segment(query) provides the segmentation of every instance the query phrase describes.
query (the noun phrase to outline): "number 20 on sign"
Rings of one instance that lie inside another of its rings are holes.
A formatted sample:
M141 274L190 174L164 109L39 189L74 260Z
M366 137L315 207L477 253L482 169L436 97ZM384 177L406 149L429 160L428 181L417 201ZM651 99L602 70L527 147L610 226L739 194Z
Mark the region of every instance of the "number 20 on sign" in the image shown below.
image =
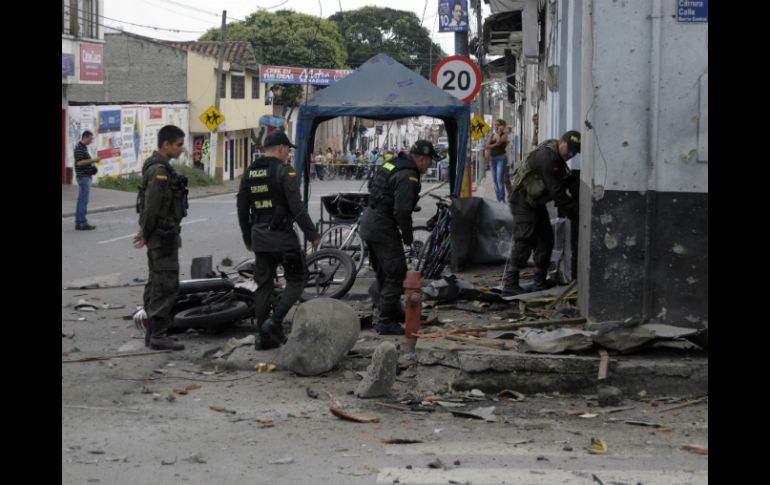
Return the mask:
M448 93L462 100L463 102L468 103L477 95L481 87L481 74L476 64L467 57L463 56L450 56L443 59L435 68L432 75L432 83Z

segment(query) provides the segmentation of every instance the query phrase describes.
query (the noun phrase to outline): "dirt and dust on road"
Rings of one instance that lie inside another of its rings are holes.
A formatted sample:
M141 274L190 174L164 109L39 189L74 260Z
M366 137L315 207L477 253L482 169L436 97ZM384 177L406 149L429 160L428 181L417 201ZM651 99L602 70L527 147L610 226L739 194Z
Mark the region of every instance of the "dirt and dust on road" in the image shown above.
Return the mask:
M394 384L386 395L362 400L354 395L377 347L387 341L402 349L403 337L376 335L365 317L355 345L335 368L319 376L301 377L274 365L278 351L256 352L252 346L232 344L255 333L248 321L217 335L191 331L179 336L187 348L181 352L149 352L131 318L142 293L142 286L62 291L62 483L308 483L545 483L708 483L708 394L681 392L667 395L638 386L613 383L623 390L609 402L595 390L600 359L593 350L589 358L571 350L555 358L590 360L590 375L581 378L592 383L581 392L556 391L570 376L551 369L553 389L531 390L526 384L537 381L537 369L475 369L472 362L481 353L500 363L493 355L514 354L520 342L477 329L483 325L572 318L573 295L541 297L541 301L511 303L504 309L477 300L427 305L424 310L433 320L422 329L416 355L401 355ZM656 358L698 361L702 356L666 348L654 350ZM346 302L363 317L372 309L364 296L354 294ZM492 284L498 274L487 272L462 277L479 286ZM607 371L611 379L631 357L612 354ZM434 365L438 354L447 356L447 365ZM490 376L512 375L516 378L490 380ZM552 363L551 355L530 356ZM516 385L502 389L499 383Z

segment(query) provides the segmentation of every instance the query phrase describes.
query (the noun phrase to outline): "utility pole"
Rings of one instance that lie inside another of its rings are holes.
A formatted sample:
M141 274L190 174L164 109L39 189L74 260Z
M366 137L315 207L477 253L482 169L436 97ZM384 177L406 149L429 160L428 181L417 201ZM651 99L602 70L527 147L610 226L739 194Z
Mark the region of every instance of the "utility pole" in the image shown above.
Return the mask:
M218 111L220 107L221 79L222 75L225 46L226 24L226 10L223 10L222 16L221 39L220 48L218 56L218 64L216 82L215 106Z
M222 79L223 63L225 47L226 23L226 10L223 10L222 16L221 37L220 49L218 56L218 67L216 71L216 77L215 108L220 112L220 103L221 95L220 95ZM218 131L213 131L211 135L209 162L209 176L215 177L216 172L216 168L218 164ZM223 167L223 176L224 174L224 165Z
M483 55L483 32L481 10L481 0L476 0L476 11L478 31L478 50L477 55L479 63L479 68L483 78L481 80L482 84L480 92L480 114L483 120L485 109L485 89L483 83L484 64Z

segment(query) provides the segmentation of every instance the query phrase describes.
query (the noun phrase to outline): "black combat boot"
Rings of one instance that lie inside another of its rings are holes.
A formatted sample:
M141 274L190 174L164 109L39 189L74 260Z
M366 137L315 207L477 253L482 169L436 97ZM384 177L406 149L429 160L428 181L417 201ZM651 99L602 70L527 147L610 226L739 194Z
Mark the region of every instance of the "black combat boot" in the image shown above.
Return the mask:
M276 348L280 346L280 344L276 342L267 334L263 332L259 332L255 337L255 350L260 351L264 350L268 350Z
M505 297L515 296L521 294L526 293L526 290L525 290L519 286L519 269L513 269L506 272L504 276L504 284L502 290L502 296Z
M542 291L552 288L557 285L553 280L547 279L547 268L543 269L538 269L534 275L533 284L530 290L531 292Z
M386 301L381 303L373 322L373 328L378 334L385 335L405 335L405 326L400 322L404 322L404 311L401 306L400 301L396 300L395 302Z
M152 335L149 340L149 347L154 350L166 350L168 349L176 351L183 350L185 348L183 344L165 334L161 334L157 335Z
M286 338L283 329L282 320L275 317L276 316L272 316L263 323L261 328L264 333L268 335L270 339L279 345L285 344Z
M164 350L168 349L175 350L184 350L184 345L179 342L177 338L167 335L164 325L155 318L148 318L148 324L145 336L145 345L151 349L156 350Z
M378 316L373 324L373 327L376 332L381 335L405 335L405 327L400 323L392 320L388 318L383 318Z

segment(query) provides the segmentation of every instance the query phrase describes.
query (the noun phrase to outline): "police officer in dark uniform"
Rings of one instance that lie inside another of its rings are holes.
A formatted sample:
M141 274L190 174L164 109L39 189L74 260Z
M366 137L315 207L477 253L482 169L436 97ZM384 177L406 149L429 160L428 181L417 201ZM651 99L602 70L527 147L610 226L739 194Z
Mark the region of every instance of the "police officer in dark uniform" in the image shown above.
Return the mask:
M287 164L290 148L295 148L284 132L277 131L267 136L264 143L264 156L258 158L248 167L242 179L237 197L238 219L246 249L255 251L255 268L254 277L258 286L255 296L255 310L259 332L256 337L255 348L259 350L274 348L284 343L283 320L290 309L300 298L307 276L304 253L293 227L295 220L314 247L320 243L320 235L316 230L299 195L297 174L293 167ZM286 279L286 286L272 315L268 318L276 268L281 263Z
M554 244L554 235L546 205L550 201L554 201L556 208L577 204L576 194L570 193L571 177L566 162L580 151L580 133L576 131L568 131L558 140L552 139L544 142L536 147L519 167L513 177L509 202L513 217L513 234L514 242L504 277L503 296L512 296L527 292L519 286L519 273L521 268L525 267L530 255L534 250L534 259L536 271L530 292L545 290L554 286L554 282L547 280L547 273Z
M139 220L140 230L134 237L134 247L140 248L146 245L149 270L149 278L144 290L144 309L147 315L147 327L145 339L145 345L153 349L183 350L185 346L165 333L171 323L171 311L176 298L179 282L179 265L178 250L181 246L180 227L181 220L187 215L187 178L176 173L168 160L178 158L184 150L184 132L176 126L166 125L158 132L158 149L143 164L143 180L137 198L137 211L140 215Z
M416 206L421 186L420 175L426 172L439 157L431 143L425 140L418 140L408 152L401 152L397 158L386 162L379 168L369 184L369 204L363 214L359 233L366 243L369 253L370 262L376 273L375 303L377 310L373 327L380 334L404 334L404 316L399 297L403 292L403 283L407 270L404 245L411 245L413 241L412 226L412 213Z

